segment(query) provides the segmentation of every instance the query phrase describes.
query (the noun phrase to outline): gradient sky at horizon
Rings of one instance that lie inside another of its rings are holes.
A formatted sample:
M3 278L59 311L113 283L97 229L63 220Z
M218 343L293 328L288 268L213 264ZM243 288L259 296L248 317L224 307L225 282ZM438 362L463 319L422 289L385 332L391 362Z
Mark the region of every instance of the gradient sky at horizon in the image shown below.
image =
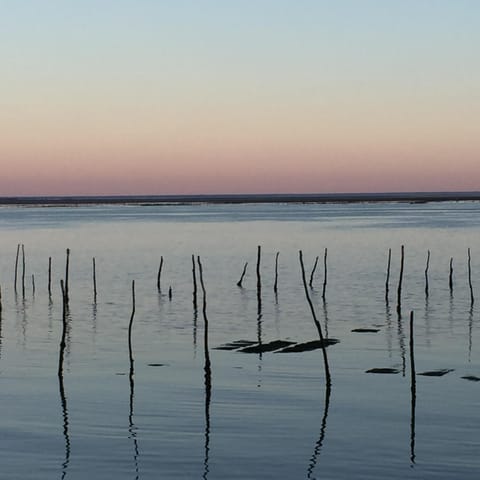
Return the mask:
M255 193L293 193L480 190L480 2L476 0L296 0L180 0L170 1L138 0L0 0L0 57L2 61L0 132L0 195Z

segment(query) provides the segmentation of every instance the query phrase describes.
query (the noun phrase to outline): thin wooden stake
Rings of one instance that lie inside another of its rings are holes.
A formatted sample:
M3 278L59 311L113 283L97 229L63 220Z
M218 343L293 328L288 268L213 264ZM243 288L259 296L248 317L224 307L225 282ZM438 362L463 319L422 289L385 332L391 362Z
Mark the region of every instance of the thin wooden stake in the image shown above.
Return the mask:
M51 274L52 261L51 257L49 257L48 266L48 293L50 298L51 296L51 290L52 272Z
M397 292L397 313L401 314L401 295L403 278L404 264L404 245L402 245L401 248L401 256L400 271L399 282Z
M449 267L449 286L450 292L452 295L453 291L453 256L450 260Z
M67 308L66 295L64 282L62 279L60 283L62 294L62 333L59 352L58 376L62 379L63 373L64 351L65 351L66 343L67 319Z
M258 293L261 289L261 275L260 271L261 253L261 246L258 246L257 249L257 261L256 265L257 283L257 291Z
M325 302L326 291L327 283L327 248L325 248L324 255L324 279L322 291L322 298Z
M26 271L25 252L24 246L22 243L21 247L22 251L22 297L25 297L25 277Z
M68 247L66 250L66 257L65 278L65 290L64 295L66 304L68 305L69 303L69 268L70 254L70 250Z
M427 258L425 272L425 296L428 297L429 295L429 288L428 275L430 259L430 250L428 250L427 253Z
M206 291L203 276L203 270L201 261L199 256L197 256L197 261L199 269L199 276L202 292L202 311L204 322L204 342L205 364L205 368L210 368L210 361L208 343L208 328L209 324L206 312L207 303L206 298Z
M172 288L173 287L169 286L168 297L171 302L173 294L172 292Z
M157 277L157 289L160 294L161 291L161 275L164 259L163 261L163 256L161 256L158 272Z
M1 285L0 288L0 315L1 313L3 308L2 303L2 298Z
M275 273L274 288L274 292L277 293L278 291L278 264L279 252L277 252L275 258Z
M309 287L312 288L313 288L313 282L314 274L316 270L319 258L319 256L316 256L316 257L310 276L309 283Z
M14 289L15 295L17 292L17 288L18 270L18 265L20 249L21 245L19 244L17 244L16 258L15 263L15 274L14 285Z
M33 273L32 276L32 295L35 296L35 278Z
M474 297L473 290L471 274L471 255L470 248L468 248L468 276L470 292L471 304L472 306L474 302Z
M132 337L132 331L133 323L135 312L135 280L132 280L132 311L129 323L128 332L128 346L129 352L130 370L129 375L131 380L133 378L134 370L134 360L133 356Z
M96 272L96 260L94 256L92 259L92 269L93 283L94 297L94 301L96 304L97 295L97 291Z
M244 267L240 278L238 282L237 281L237 286L241 288L242 288L242 283L247 269L248 263L247 261L244 265Z
M328 361L326 349L323 335L321 326L317 318L313 304L309 294L307 285L302 251L300 249L299 253L299 257L305 294L312 314L313 319L318 331L321 343L325 370L327 388L331 386L331 379Z
M385 299L388 304L389 286L390 275L391 263L391 248L389 248L388 253L387 271L386 274L385 293Z
M193 288L193 303L194 309L196 312L197 308L197 289L196 270L195 259L194 255L191 256L192 262L192 268Z

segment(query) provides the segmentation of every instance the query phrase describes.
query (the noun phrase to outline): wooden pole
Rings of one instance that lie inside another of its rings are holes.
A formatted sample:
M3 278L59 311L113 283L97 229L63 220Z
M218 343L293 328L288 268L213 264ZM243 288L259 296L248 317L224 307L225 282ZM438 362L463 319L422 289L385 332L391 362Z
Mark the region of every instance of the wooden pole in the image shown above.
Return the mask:
M160 294L161 291L161 275L164 259L163 261L163 256L161 256L158 272L157 277L157 289Z
M429 295L429 288L428 275L430 259L430 250L427 251L427 256L425 272L425 296L428 297Z
M449 267L449 285L450 293L453 294L453 256L450 260Z
M96 272L96 260L94 256L92 259L92 269L93 283L94 299L94 303L96 303L97 295L97 291Z
M59 378L63 378L63 371L64 353L66 345L67 318L67 308L66 295L64 282L62 279L60 283L62 294L62 333L59 352L59 357L58 374Z
M309 287L312 288L313 288L313 282L314 274L316 270L319 258L319 256L316 256L316 257L310 276L309 283Z
M70 254L70 250L68 247L66 250L66 255L65 284L65 290L64 295L66 304L68 305L69 303L69 266Z
M169 285L168 297L171 302L173 294L172 290L172 287L170 286Z
M48 266L48 293L50 298L51 296L51 288L52 272L51 274L52 261L51 257L49 257Z
M20 249L21 244L17 244L16 258L15 263L15 274L14 285L14 289L15 295L17 292L17 288L18 270L18 265Z
M471 255L470 248L468 248L468 275L469 287L470 291L471 305L475 304L474 303L474 298L472 282L471 273Z
M32 295L35 296L35 278L33 273L32 276Z
M256 265L257 283L257 291L260 291L261 287L261 275L260 271L261 253L261 248L260 244L257 248L257 261Z
M302 251L300 249L299 253L299 257L304 288L305 293L311 312L314 322L317 328L322 346L322 351L324 362L327 388L331 386L331 379L328 361L325 343L323 334L321 326L317 318L313 304L309 294L307 285Z
M26 270L25 251L23 243L21 246L22 252L22 296L24 299L25 295L25 278Z
M327 248L325 248L324 255L324 279L322 291L322 298L324 302L325 300L326 293L327 279Z
M401 295L403 278L404 264L404 245L402 245L401 248L401 256L400 271L399 282L397 292L397 313L400 314L401 312Z
M3 308L2 304L2 300L1 285L0 288L0 315L1 313Z
M238 282L237 281L237 286L241 288L242 288L242 283L247 269L248 263L247 261L244 265L244 267L240 278Z
M275 273L274 288L274 292L275 294L278 293L278 264L279 252L276 252L275 261Z
M132 311L129 323L128 332L128 342L129 356L130 368L129 375L131 380L133 379L134 371L134 363L132 343L132 333L133 323L135 312L135 280L132 280Z
M193 288L193 300L192 300L195 312L197 309L197 288L196 271L195 258L193 253L191 257L192 261L192 268Z
M388 253L387 271L386 274L385 293L385 299L388 304L389 286L390 275L391 263L391 248L389 248Z
M203 276L203 270L200 257L197 258L200 282L202 290L202 310L204 322L204 373L205 395L205 424L204 447L204 472L202 478L206 479L208 475L209 471L210 434L210 409L212 390L212 385L211 364L209 355L208 336L208 320L206 312L207 301L206 300L206 291Z

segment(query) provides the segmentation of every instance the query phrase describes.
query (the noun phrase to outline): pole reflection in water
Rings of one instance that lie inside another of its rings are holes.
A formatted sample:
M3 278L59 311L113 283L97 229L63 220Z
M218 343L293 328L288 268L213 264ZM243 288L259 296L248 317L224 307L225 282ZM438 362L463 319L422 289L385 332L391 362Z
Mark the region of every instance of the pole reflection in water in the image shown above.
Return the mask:
M211 375L211 364L209 355L208 338L208 320L206 312L206 308L207 304L206 299L206 292L203 277L203 271L200 257L197 257L200 282L202 290L202 311L204 322L204 374L205 396L205 423L204 446L204 469L202 477L204 479L208 479L209 467L210 443L210 410L212 386Z
M411 377L411 411L410 434L410 459L412 466L415 464L415 421L416 399L416 374L415 369L414 350L414 346L413 323L414 315L413 310L410 314L410 355Z
M139 480L139 450L136 429L134 422L134 364L132 341L132 330L135 311L135 282L133 279L132 284L132 311L128 329L128 337L129 359L130 366L129 373L129 384L130 388L129 403L129 437L133 440L134 452L133 456L135 472L135 479Z
M65 444L65 457L62 466L62 479L66 477L68 467L70 460L71 446L69 432L69 421L67 404L67 400L64 385L63 369L67 334L67 322L68 308L65 296L65 287L62 279L61 283L62 295L62 333L59 351L58 378L59 384L59 390L61 403L63 423L63 433Z
M386 331L387 337L387 346L389 357L390 358L392 358L392 346L393 342L392 323L392 314L390 305L387 299L386 304L386 309L385 313L386 317L386 323L387 327Z
M321 452L323 445L325 437L326 432L327 420L329 409L330 400L331 392L331 384L326 384L325 394L324 411L321 423L320 435L315 445L313 453L310 459L309 464L307 471L307 478L310 479L314 478L312 475L317 464L319 456Z
M406 354L405 339L405 335L403 330L402 317L400 312L396 312L398 313L397 322L397 329L399 344L400 351L402 363L402 376L405 377L406 369Z
M468 323L468 360L469 364L471 362L472 342L473 319L473 303L472 303L469 310Z

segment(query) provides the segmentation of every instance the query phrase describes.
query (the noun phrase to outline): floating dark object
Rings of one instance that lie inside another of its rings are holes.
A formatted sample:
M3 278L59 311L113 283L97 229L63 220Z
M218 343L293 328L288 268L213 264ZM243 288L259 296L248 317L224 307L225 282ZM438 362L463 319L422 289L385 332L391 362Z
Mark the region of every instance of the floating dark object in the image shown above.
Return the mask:
M476 382L480 381L480 377L479 377L472 375L465 375L467 376L463 376L460 378L465 379L471 381Z
M232 342L221 345L219 347L215 347L216 350L235 350L252 345L254 345L258 343L257 341L241 340L237 340Z
M418 375L426 376L439 377L451 372L455 370L453 369L441 369L439 370L429 371L418 373Z
M383 374L397 374L399 373L399 369L393 368L372 368L374 369L367 370L366 373Z
M352 329L351 332L358 333L376 333L380 331L380 329L374 328L355 328L357 329Z
M284 348L294 344L294 342L282 340L277 340L266 343L258 344L244 347L239 350L240 352L245 353L259 353L270 352Z
M149 363L148 366L157 367L166 366L166 364L158 363Z
M339 339L329 338L328 339L311 341L303 343L299 343L288 346L275 353L283 353L300 352L311 351L339 343Z

